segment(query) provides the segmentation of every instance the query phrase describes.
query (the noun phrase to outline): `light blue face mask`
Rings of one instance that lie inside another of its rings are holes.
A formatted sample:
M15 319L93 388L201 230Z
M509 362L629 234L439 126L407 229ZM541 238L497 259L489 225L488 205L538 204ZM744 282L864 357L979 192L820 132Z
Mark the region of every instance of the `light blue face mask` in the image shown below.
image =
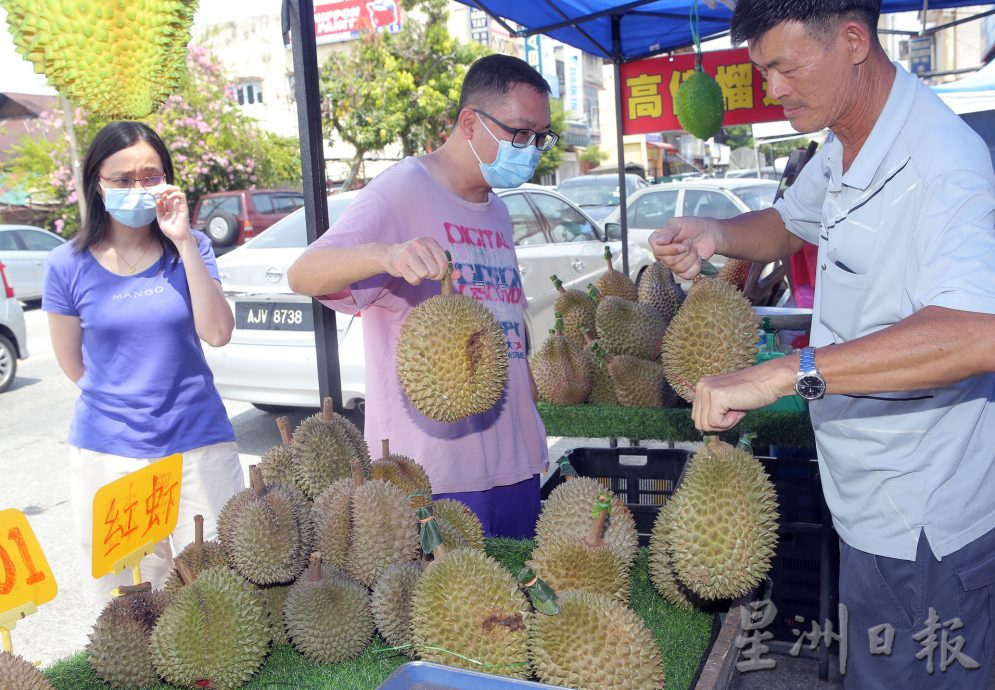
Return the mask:
M136 189L132 188L125 189L109 188L101 185L104 192L104 206L110 216L123 225L133 228L140 228L151 224L156 218L156 198L145 188Z
M517 188L532 178L541 156L540 152L533 144L523 148L515 148L510 141L496 138L477 113L478 119L486 130L498 143L497 155L492 163L484 163L476 152L471 142L467 140L471 150L477 158L484 180L493 188Z

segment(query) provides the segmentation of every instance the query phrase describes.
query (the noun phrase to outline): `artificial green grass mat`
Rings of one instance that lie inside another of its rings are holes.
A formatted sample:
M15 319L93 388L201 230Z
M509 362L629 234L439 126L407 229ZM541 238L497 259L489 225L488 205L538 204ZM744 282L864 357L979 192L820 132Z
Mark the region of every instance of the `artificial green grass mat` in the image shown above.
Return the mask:
M702 659L708 651L712 626L712 615L704 612L679 610L666 602L653 590L648 577L646 548L642 548L632 570L631 605L651 630L663 656L668 690L685 690L690 688ZM311 663L289 646L276 647L269 655L259 673L243 687L249 690L277 690L281 688L303 690L374 690L401 664L412 660L391 650L381 637L376 636L370 647L358 659L333 665ZM45 670L45 674L56 690L106 690L110 687L95 676L83 651L73 656L55 663ZM515 574L530 556L535 544L530 541L503 539L487 539L486 552ZM175 690L173 685L157 684L151 690Z
M695 428L690 416L691 408L637 408L588 405L560 406L539 402L538 408L548 435L568 437L620 437L642 440L659 440L681 442L702 440L702 433ZM749 412L737 426L721 435L724 441L735 443L741 434L751 432L758 434L753 444L814 448L814 435L808 411L789 412L758 410Z

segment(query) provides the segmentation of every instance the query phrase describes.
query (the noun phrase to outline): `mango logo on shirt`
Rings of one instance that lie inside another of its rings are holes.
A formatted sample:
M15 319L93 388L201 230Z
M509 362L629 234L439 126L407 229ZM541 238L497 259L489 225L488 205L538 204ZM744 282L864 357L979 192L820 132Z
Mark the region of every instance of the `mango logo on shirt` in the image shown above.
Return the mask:
M112 295L112 301L116 301L124 299L136 299L161 294L165 291L163 286L157 286L153 288L146 288L141 290L129 291Z

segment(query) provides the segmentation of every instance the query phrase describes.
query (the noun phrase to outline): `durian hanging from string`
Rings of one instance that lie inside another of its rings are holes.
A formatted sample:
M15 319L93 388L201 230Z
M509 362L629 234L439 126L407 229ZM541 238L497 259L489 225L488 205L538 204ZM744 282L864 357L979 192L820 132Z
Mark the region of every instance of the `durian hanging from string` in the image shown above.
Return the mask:
M695 48L695 68L690 76L682 80L674 100L675 113L683 129L701 140L707 140L716 134L721 128L724 115L724 99L721 87L712 76L704 72L702 65L701 41L699 31L698 1L693 0L690 16L690 26Z

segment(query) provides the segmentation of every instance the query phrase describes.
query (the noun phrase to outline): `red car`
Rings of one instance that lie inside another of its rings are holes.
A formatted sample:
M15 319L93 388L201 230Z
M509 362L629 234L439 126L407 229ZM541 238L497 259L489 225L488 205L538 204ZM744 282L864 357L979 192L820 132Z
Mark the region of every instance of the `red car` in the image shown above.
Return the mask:
M198 201L193 211L191 225L195 229L202 231L210 237L216 250L223 248L232 248L261 233L275 222L304 205L303 193L287 189L249 189L204 194Z

